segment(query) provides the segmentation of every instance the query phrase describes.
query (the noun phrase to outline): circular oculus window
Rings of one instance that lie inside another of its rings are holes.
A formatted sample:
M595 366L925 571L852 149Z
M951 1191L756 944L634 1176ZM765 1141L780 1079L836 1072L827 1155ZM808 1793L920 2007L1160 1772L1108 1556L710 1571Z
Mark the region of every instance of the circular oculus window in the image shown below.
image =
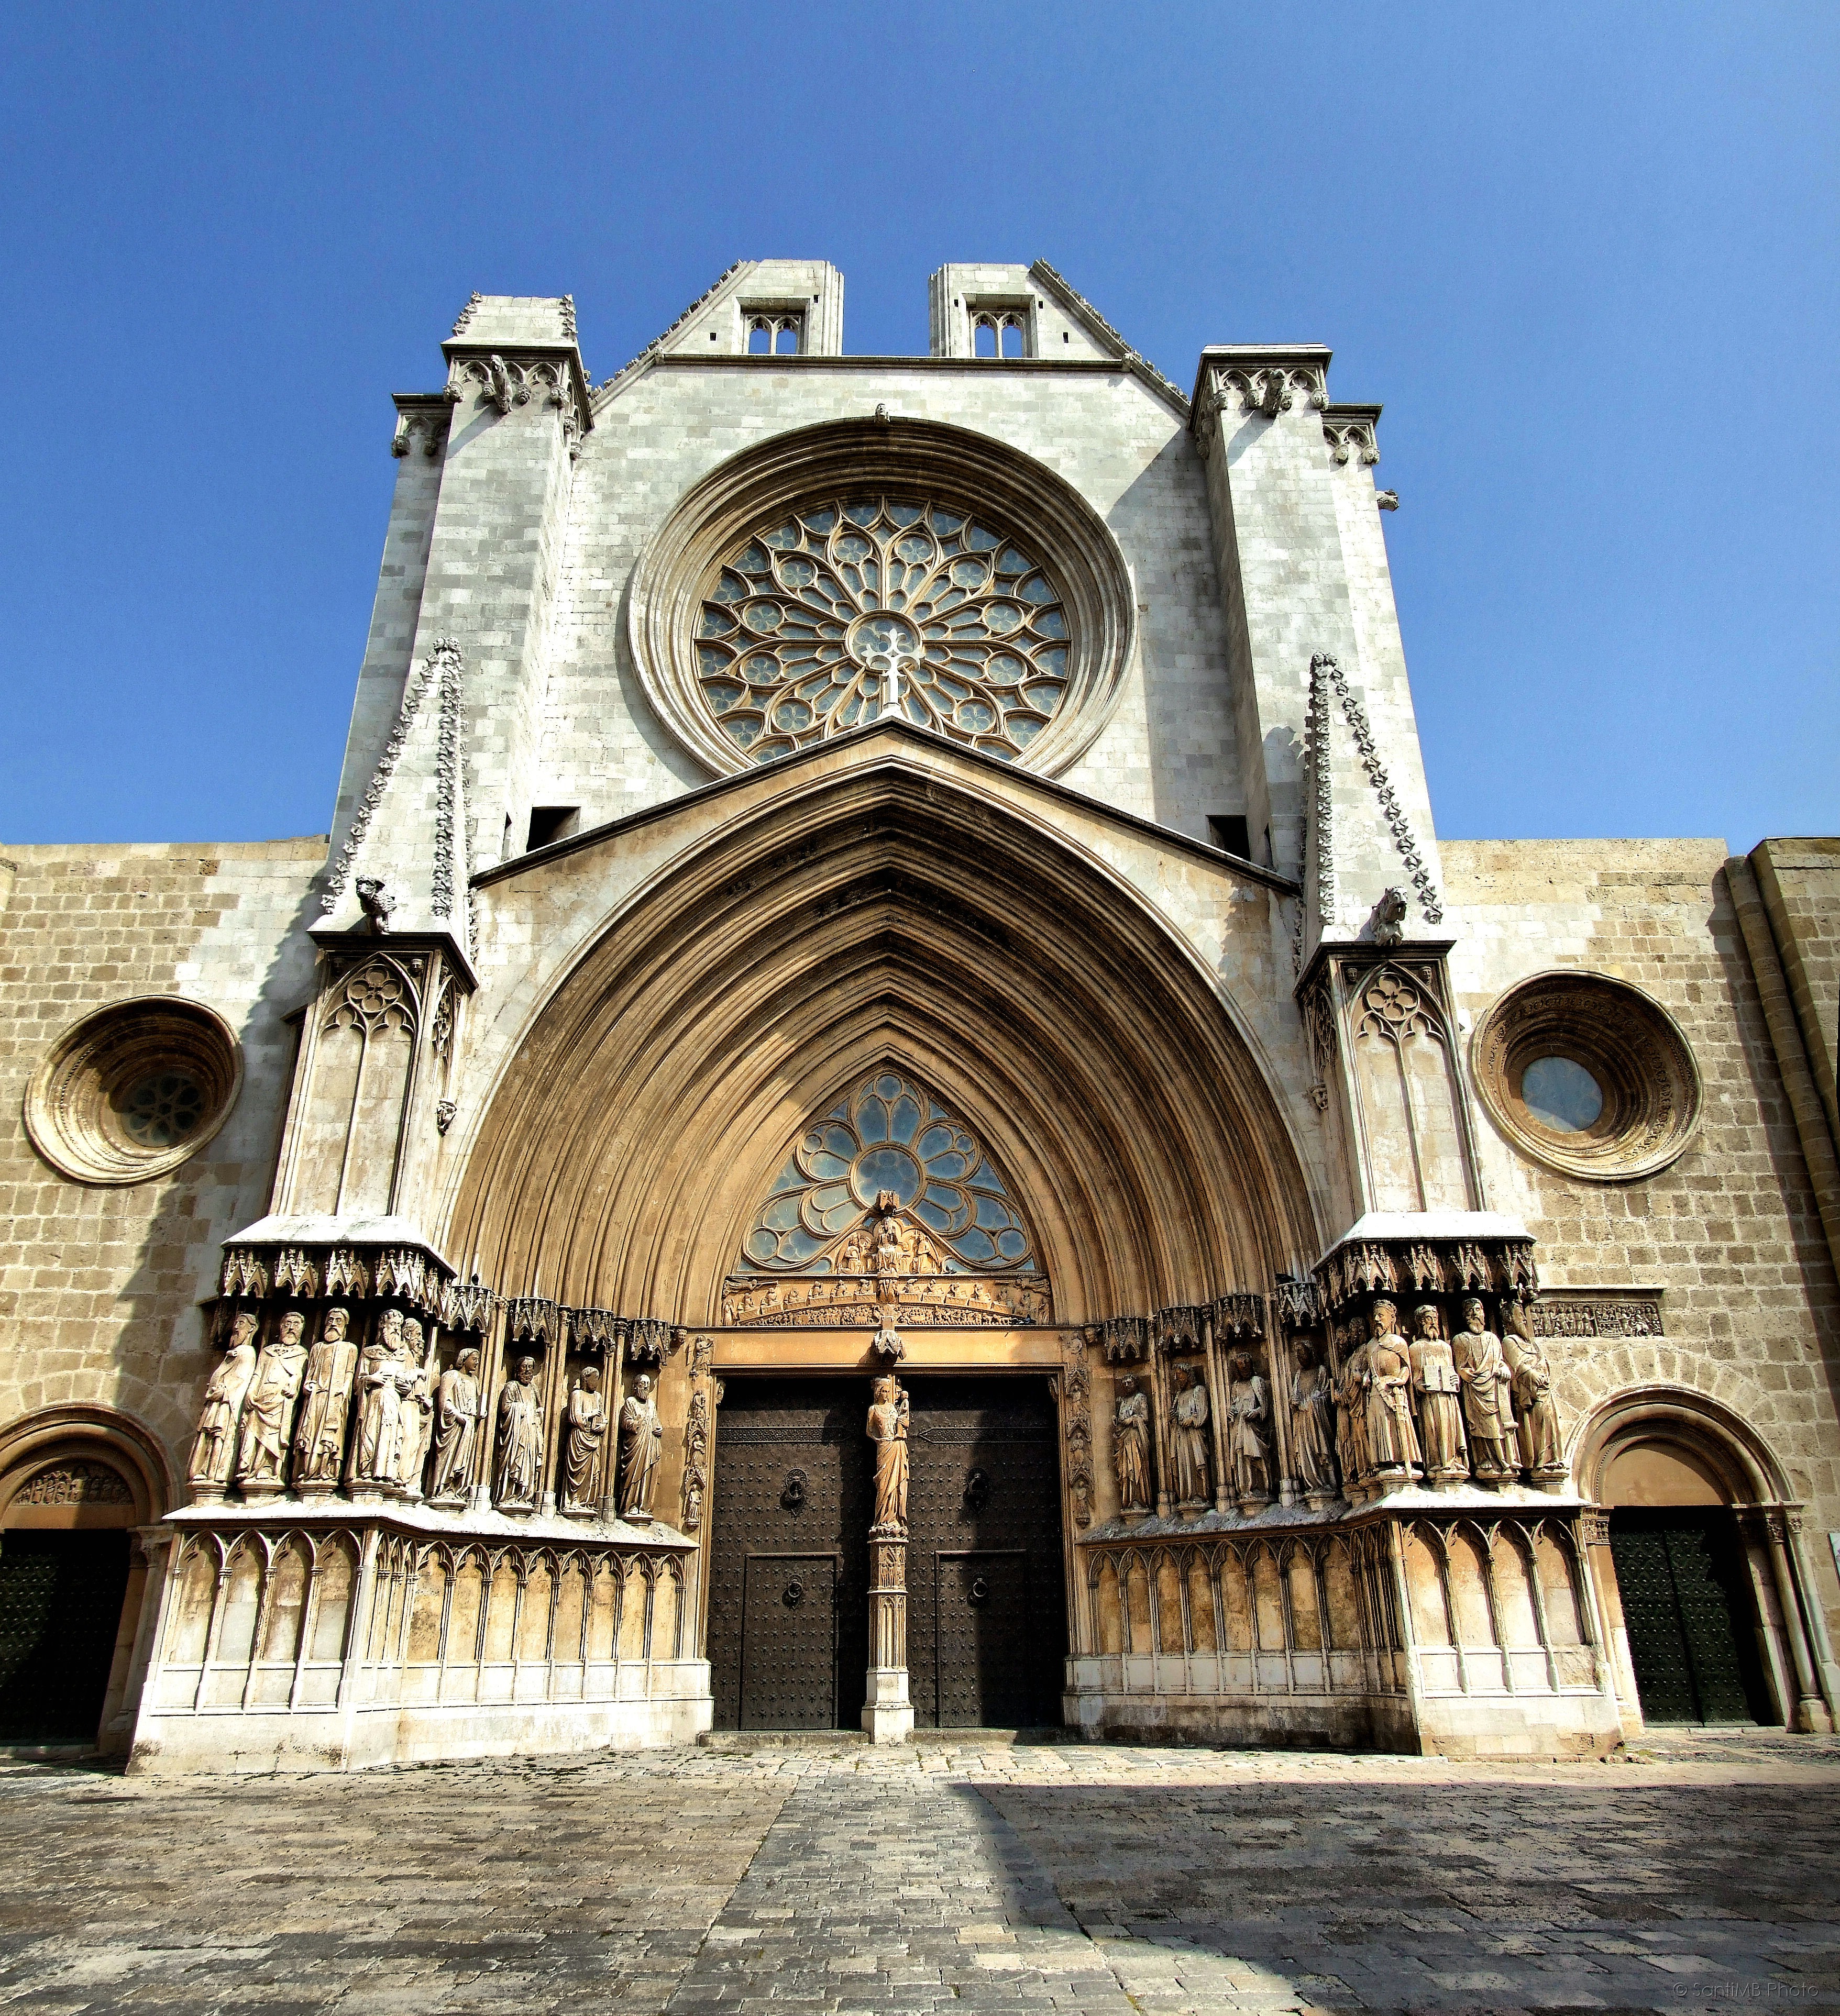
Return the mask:
M1661 1005L1629 983L1595 973L1565 971L1532 976L1500 995L1478 1024L1471 1042L1472 1070L1478 1093L1496 1128L1526 1157L1566 1175L1608 1182L1640 1179L1666 1168L1685 1150L1698 1123L1702 1095L1698 1067L1683 1032Z
M124 1185L151 1180L175 1168L214 1136L233 1107L243 1074L240 1044L221 1016L201 1004L170 996L151 996L114 1003L82 1017L63 1031L35 1072L27 1093L24 1115L27 1132L38 1153L63 1175L88 1184Z
M996 441L938 423L880 420L832 423L769 440L714 470L682 499L639 562L629 605L629 640L647 697L680 739L718 774L775 761L881 719L898 719L1000 760L1052 775L1077 760L1104 727L1118 697L1135 635L1134 598L1123 558L1106 525L1061 477Z

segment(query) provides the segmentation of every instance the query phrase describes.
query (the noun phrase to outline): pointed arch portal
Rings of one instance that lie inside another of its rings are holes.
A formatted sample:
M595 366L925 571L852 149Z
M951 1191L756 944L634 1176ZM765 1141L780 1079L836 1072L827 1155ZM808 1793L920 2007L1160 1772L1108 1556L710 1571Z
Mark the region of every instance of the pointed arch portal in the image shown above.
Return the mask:
M1121 877L1030 813L1024 787L1010 799L984 788L983 766L916 747L924 738L885 730L884 755L856 751L847 766L788 763L777 794L678 859L599 931L534 1014L484 1116L448 1219L448 1243L492 1278L577 1302L716 1326L738 1260L794 1143L880 1071L921 1086L1001 1175L1058 1324L1195 1301L1234 1287L1258 1287L1319 1239L1300 1159L1250 1042L1216 981Z

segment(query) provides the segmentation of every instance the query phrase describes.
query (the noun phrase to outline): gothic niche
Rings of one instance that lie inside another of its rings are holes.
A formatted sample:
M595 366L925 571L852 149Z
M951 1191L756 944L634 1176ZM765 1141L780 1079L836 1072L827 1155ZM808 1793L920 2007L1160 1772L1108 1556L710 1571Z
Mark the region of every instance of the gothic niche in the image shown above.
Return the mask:
M296 1209L380 1214L388 1211L403 1112L413 1068L420 1016L421 955L409 954L401 961L380 952L337 979L322 997L315 1012L320 1020L311 1063L311 1097L301 1112L297 1167L290 1200Z
M1471 1208L1458 1083L1444 1017L1426 981L1418 974L1390 962L1348 980L1348 1023L1355 1078L1371 1190L1370 1207L1384 1212Z
M863 1327L876 1332L877 1347L891 1360L901 1355L899 1325L1006 1326L1050 1320L1050 1289L1038 1265L1031 1233L1003 1179L974 1135L912 1078L890 1068L872 1073L818 1119L794 1147L752 1223L723 1295L723 1323L732 1326Z

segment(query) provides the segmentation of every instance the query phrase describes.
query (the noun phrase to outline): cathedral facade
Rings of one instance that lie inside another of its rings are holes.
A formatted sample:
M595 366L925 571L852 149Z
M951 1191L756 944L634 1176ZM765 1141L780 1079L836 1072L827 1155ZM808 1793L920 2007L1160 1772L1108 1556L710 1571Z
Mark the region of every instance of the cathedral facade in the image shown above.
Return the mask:
M5 1248L0 1265L0 1742L127 1751L134 1771L257 1771L688 1742L706 1730L1060 1725L1081 1733L1510 1755L1592 1755L1655 1720L1834 1726L1840 1327L1840 842L1440 841L1433 826L1385 542L1377 405L1338 402L1320 345L1211 345L1186 391L1162 376L1050 266L949 265L933 277L927 356L844 355L842 276L820 261L736 265L638 358L598 385L584 368L571 300L474 296L454 325L435 390L396 398L394 499L330 836L253 844L13 847L0 864Z

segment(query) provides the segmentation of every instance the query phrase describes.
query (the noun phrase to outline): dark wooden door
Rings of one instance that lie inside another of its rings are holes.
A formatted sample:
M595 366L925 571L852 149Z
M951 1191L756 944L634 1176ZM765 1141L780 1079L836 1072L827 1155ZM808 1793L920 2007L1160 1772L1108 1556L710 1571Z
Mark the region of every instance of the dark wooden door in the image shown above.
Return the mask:
M915 1375L906 1380L913 1406L909 1436L909 1654L912 1698L920 1726L1014 1727L1059 1723L1066 1643L1057 1413L1045 1379L1035 1375L958 1379Z
M1632 1658L1644 1718L1653 1722L1749 1723L1768 1719L1752 1615L1735 1521L1729 1511L1669 1509L1618 1510L1611 1514L1611 1544Z
M129 1540L126 1532L52 1532L13 1531L0 1537L0 1741L88 1742L96 1737L119 1629L129 1567Z
M761 1729L859 1726L868 1659L867 1539L870 1500L870 1458L866 1431L870 1388L863 1379L755 1380L730 1376L717 1422L712 1489L711 1596L708 1636L716 1727Z

